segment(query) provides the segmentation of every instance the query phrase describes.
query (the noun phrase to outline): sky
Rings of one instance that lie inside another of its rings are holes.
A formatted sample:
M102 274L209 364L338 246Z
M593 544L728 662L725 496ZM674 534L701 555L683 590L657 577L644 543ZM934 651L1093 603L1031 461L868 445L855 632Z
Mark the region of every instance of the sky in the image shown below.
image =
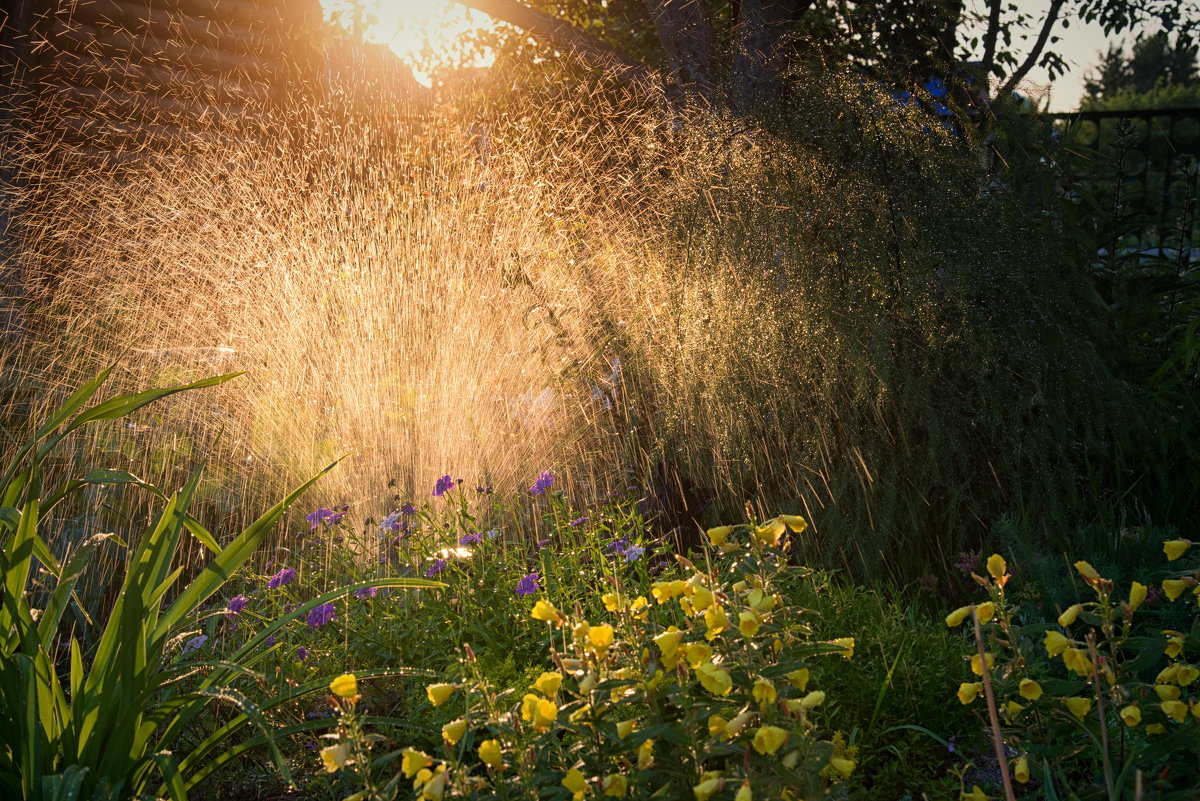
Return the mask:
M416 78L428 86L428 77L422 69L422 49L431 47L434 52L445 52L456 33L489 23L487 16L466 9L448 0L361 0L370 15L366 22L366 34L370 40L387 44L413 68ZM1028 84L1032 94L1044 103L1047 90L1050 111L1070 111L1077 108L1083 92L1083 79L1088 70L1098 63L1108 41L1099 26L1072 20L1070 27L1064 30L1060 22L1054 32L1062 38L1056 45L1068 63L1069 71L1050 85L1046 71L1037 67L1030 73ZM1051 0L1014 0L1016 6L1035 17L1044 17ZM327 14L350 7L351 0L321 0ZM488 54L478 54L473 66L485 66L491 62ZM973 0L978 11L986 7L984 0Z

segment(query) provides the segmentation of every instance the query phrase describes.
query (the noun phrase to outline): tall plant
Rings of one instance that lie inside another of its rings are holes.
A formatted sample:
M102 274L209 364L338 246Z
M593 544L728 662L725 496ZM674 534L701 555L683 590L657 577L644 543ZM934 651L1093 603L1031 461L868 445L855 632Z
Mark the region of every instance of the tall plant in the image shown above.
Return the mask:
M248 723L258 728L280 772L289 779L287 767L275 745L265 714L272 706L294 700L294 693L265 706L253 704L233 686L270 652L266 639L282 626L318 605L364 586L442 586L434 582L409 579L384 579L334 590L313 599L273 623L222 662L199 666L175 664L167 657L180 629L195 619L199 609L238 570L294 500L334 465L303 483L221 548L211 533L187 512L202 477L198 469L181 489L167 496L123 471L97 470L48 492L41 484L42 464L64 438L89 423L121 418L156 400L180 391L217 385L238 376L237 372L170 388L117 396L85 409L110 373L109 367L74 393L17 451L0 478L0 570L3 580L0 608L0 795L28 800L121 799L153 792L182 801L192 785L247 745L229 742ZM39 534L39 526L53 508L83 487L98 484L133 484L162 496L165 504L127 559L123 584L94 649L87 653L73 633L69 637L69 664L59 662L60 623L73 598L73 589L105 535L90 537L60 563ZM198 715L217 699L236 705L241 713L182 756L170 749ZM174 565L185 529L214 554L209 563L190 583L177 587L183 569ZM31 577L38 563L55 581L40 611L31 607Z

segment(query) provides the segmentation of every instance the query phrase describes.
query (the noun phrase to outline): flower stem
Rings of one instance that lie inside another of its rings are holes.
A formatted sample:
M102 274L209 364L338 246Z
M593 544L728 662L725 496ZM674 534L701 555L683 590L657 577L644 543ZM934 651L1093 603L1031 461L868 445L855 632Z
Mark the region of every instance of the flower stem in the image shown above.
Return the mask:
M982 630L977 607L973 604L971 610L985 696L988 708L992 739L1000 770L1000 775L1005 795L1006 801L1016 801L999 721L998 711L990 679L990 672L988 668Z

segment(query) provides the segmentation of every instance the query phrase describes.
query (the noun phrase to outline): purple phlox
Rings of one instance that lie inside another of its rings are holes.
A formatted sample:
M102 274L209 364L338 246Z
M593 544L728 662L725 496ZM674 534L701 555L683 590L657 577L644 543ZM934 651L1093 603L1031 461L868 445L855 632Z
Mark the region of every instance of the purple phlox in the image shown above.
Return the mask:
M639 560L645 552L645 547L635 544L629 546L625 552L625 562L628 563Z
M265 644L267 648L273 647L276 643L276 634L271 634L265 639Z
M434 560L425 573L426 577L431 577L441 572L446 568L448 563L446 559L439 558Z
M453 488L455 482L449 474L445 474L436 480L432 495L436 497L440 497Z
M209 637L205 634L199 634L186 641L182 649L181 653L186 654L192 651L198 650L204 646L208 641Z
M411 503L406 503L401 506L400 510L401 514L407 516L411 516L416 514L417 510L416 506Z
M269 579L267 585L271 589L277 589L290 583L295 579L296 574L296 570L292 568L283 568Z
M482 538L482 533L469 533L460 537L458 541L460 545L478 544Z
M477 485L475 489L477 493L486 494L492 494L494 491L493 487L489 483L486 487L482 485Z
M544 494L549 487L553 485L554 481L554 476L551 471L542 472L529 490L530 494L535 496Z
M580 516L582 517L577 518L569 523L569 526L575 528L579 527L585 524L589 521L589 517L585 516Z
M499 538L502 532L498 529L493 528L487 531L485 535L489 541L493 541Z
M241 612L247 607L249 599L243 594L239 594L229 601L227 608L228 612L227 617L231 617Z
M378 587L366 587L360 589L355 592L355 597L359 599L366 599L375 598L378 592Z
M336 619L336 612L334 604L330 603L324 603L310 610L306 618L307 625L314 629L322 626Z
M296 650L296 656L299 661L305 661L309 654L309 650L304 646L298 646Z
M648 573L652 576L656 575L664 571L669 565L668 560L661 560L650 566Z
M310 523L310 530L316 529L318 525L323 524L327 527L336 526L343 518L348 510L348 505L344 505L340 507L328 508L323 507L319 508L307 515L305 519Z
M525 596L537 592L540 588L539 584L540 578L537 573L529 573L522 577L518 582L515 591L516 596Z
M621 555L625 554L630 545L629 540L621 538L612 542L607 546L607 550L611 553Z
M538 540L535 544L536 548L539 550L548 546L551 544L551 539L547 538L547 539Z

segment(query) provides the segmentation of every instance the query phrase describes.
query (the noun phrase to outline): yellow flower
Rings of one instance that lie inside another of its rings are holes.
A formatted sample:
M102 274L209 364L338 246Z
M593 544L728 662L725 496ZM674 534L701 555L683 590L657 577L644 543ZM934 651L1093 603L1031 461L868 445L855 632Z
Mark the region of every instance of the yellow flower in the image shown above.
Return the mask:
M530 693L524 695L522 699L521 713L522 719L533 724L536 731L547 731L557 716L558 708L553 702L540 698L536 695Z
M822 704L826 697L825 691L815 690L806 694L804 698L800 700L800 707L806 710L814 708Z
M686 645L685 650L686 657L690 666L694 668L700 664L711 660L712 656L712 648L707 643L699 642L694 642Z
M648 616L648 600L643 596L638 596L631 605L630 608L634 618L640 620L646 620Z
M1060 633L1055 631L1047 631L1045 638L1044 643L1048 656L1052 658L1060 654L1070 646L1070 640Z
M971 793L961 793L961 801L988 801L988 797L977 785L973 785Z
M1169 579L1162 582L1162 586L1165 593L1170 601L1176 600L1186 589L1188 585L1187 580L1177 579Z
M779 750L787 741L789 734L785 729L773 726L763 726L756 732L752 742L753 747L759 754L772 754Z
M320 756L325 770L330 773L336 772L347 764L350 751L348 743L341 743L321 749Z
M753 714L749 712L743 712L735 717L727 723L719 734L720 738L727 741L735 737L753 718Z
M779 543L782 536L788 528L779 518L775 518L768 521L763 525L755 527L755 539L760 543L768 547L776 547Z
M1100 581L1101 577L1095 569L1089 562L1080 560L1073 565L1085 579L1090 582Z
M840 655L847 659L851 659L854 654L855 642L855 638L851 637L846 637L842 638L834 638L831 643L840 647L843 649Z
M1163 651L1168 657L1173 659L1178 656L1182 651L1184 643L1184 636L1176 632L1163 631L1164 634L1169 634L1167 648Z
M1058 618L1059 625L1065 627L1074 623L1083 608L1081 604L1074 604L1066 609Z
M1007 570L1006 562L1002 556L998 554L993 554L987 559L986 566L988 573L995 579L1000 579L1006 574Z
M1182 686L1189 686L1200 677L1200 669L1190 665L1180 665L1176 675L1176 683Z
M1071 713L1075 715L1078 719L1083 720L1090 710L1092 703L1091 699L1083 698L1074 697L1065 699L1065 703Z
M1084 652L1076 648L1068 648L1063 652L1062 657L1064 666L1077 674L1084 676L1091 675L1094 671L1094 667L1090 659L1086 656Z
M1014 768L1014 778L1019 782L1023 784L1028 783L1030 776L1028 761L1026 757L1022 756L1016 761Z
M678 660L677 651L682 640L684 633L674 626L670 626L666 631L653 638L662 655L664 664L668 669L674 668Z
M977 653L971 657L970 664L971 670L974 674L982 676L983 672L982 662L979 655ZM987 652L986 657L986 666L989 671L994 668L995 658L993 654Z
M952 628L962 624L971 613L972 606L969 605L958 608L946 616L945 621L947 626Z
M981 625L990 622L994 616L995 610L995 606L993 602L989 601L977 605L976 609L976 613L979 619Z
M653 753L654 743L654 739L647 739L638 747L637 756L637 766L639 770L644 770L653 766L654 760Z
M1148 588L1139 582L1132 581L1129 597L1129 606L1132 611L1136 611L1145 600L1148 593Z
M723 786L723 781L720 772L703 772L699 783L692 788L697 801L706 801Z
M728 694L732 687L732 681L728 673L711 663L705 663L696 668L696 673L703 687L715 695L723 696Z
M1141 722L1142 716L1140 709L1137 705L1128 705L1120 709L1119 716L1126 725L1131 727L1137 725Z
M598 653L602 654L612 645L614 638L614 631L611 625L604 624L591 627L587 635L590 646Z
M435 683L427 687L427 696L431 704L435 707L439 706L447 700L455 691L456 685L445 683Z
M619 721L616 725L617 734L619 738L623 739L629 735L634 729L636 721L632 720L627 720L623 721Z
M603 604L608 612L615 612L626 607L625 599L618 593L614 592L605 593L601 596Z
M1019 686L1019 694L1028 700L1036 700L1041 697L1043 691L1039 683L1031 679L1025 678L1020 681Z
M356 678L354 674L346 673L335 678L329 685L333 694L346 699L351 699L357 696L358 692Z
M712 591L702 586L695 586L691 599L691 604L695 612L703 611L712 605L714 598Z
M419 797L420 801L440 801L443 799L449 776L444 765L439 767L438 772L425 782Z
M562 614L553 604L543 599L541 599L536 602L531 611L531 617L536 620L559 624L565 619Z
M728 617L723 607L719 605L714 605L704 613L704 620L707 628L705 636L707 640L711 641L721 634L729 625Z
M1178 722L1182 722L1188 713L1188 707L1186 703L1176 700L1168 700L1160 703L1160 707L1164 713Z
M442 734L444 739L452 745L457 743L465 732L467 723L465 719L459 719L446 724L442 728Z
M707 535L712 546L717 547L723 546L735 527L728 525L711 528L707 530Z
M957 693L957 697L963 705L968 705L974 701L982 689L982 684L978 682L961 683Z
M743 636L749 639L754 637L757 633L760 627L760 620L756 613L750 610L746 610L739 613L739 622L738 627Z
M556 672L543 672L535 682L533 688L549 696L556 695L560 689L563 679L562 675Z
M684 594L686 586L686 582L682 580L675 580L654 583L651 588L652 594L658 603L665 603L674 598Z
M620 774L611 774L604 777L602 781L601 786L604 796L615 797L620 798L625 796L628 790L628 783L626 777Z
M844 779L849 779L856 766L855 761L841 757L831 757L828 764Z
M402 763L401 767L405 777L410 779L414 777L419 771L432 765L432 759L427 755L422 752L411 749L405 749L402 753Z
M1145 730L1148 735L1153 735L1164 734L1166 731L1166 727L1159 723L1154 723L1146 726Z
M1196 701L1190 701L1189 704L1191 714L1194 719L1200 720L1200 702Z
M719 715L713 715L709 717L707 724L708 726L708 732L710 736L715 737L723 732L727 724L727 721Z
M1013 700L1010 700L1005 704L1004 709L1005 712L1010 719L1014 719L1024 708L1022 705Z
M785 674L784 678L793 686L798 690L802 692L806 689L810 676L810 672L808 668L801 668Z
M777 695L776 688L772 682L764 678L758 678L754 683L752 690L752 696L754 700L764 707L775 702Z
M781 514L777 519L784 523L793 533L802 533L807 529L808 525L806 519L798 515L791 515Z
M490 739L482 742L478 750L479 756L482 762L492 769L499 770L503 768L503 754L501 746L498 740Z
M571 793L574 801L580 801L586 793L587 789L587 784L583 775L578 769L572 768L565 776L560 784Z
M1181 692L1180 688L1176 686L1161 684L1156 684L1153 688L1158 697L1163 701L1174 701L1179 699Z
M753 797L750 780L745 780L735 795L734 801L752 801Z
M1178 539L1178 540L1163 541L1163 550L1169 562L1180 558L1190 547L1192 543L1187 540Z
M590 629L590 624L586 621L581 621L572 626L572 635L575 640L581 644L586 642Z

